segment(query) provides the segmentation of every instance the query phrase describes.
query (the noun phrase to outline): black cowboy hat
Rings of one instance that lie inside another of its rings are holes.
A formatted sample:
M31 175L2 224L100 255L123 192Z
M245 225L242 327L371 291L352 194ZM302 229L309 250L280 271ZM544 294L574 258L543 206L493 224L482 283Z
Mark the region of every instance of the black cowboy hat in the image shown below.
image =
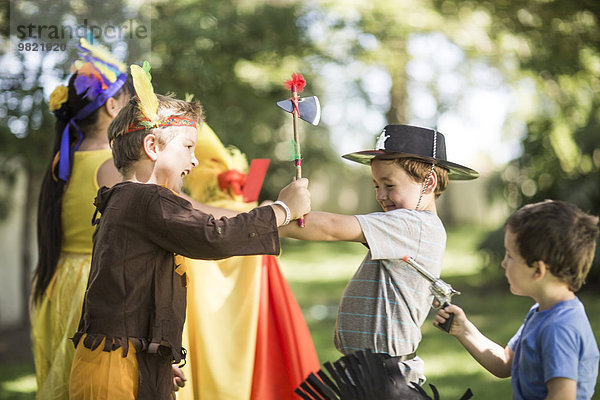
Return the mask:
M382 159L410 158L420 160L437 165L448 170L448 178L455 180L470 180L478 177L479 173L473 169L451 162L447 161L444 135L440 132L430 129L407 125L387 125L378 137L375 149L356 152L343 155L343 158L363 164L369 165L373 158Z

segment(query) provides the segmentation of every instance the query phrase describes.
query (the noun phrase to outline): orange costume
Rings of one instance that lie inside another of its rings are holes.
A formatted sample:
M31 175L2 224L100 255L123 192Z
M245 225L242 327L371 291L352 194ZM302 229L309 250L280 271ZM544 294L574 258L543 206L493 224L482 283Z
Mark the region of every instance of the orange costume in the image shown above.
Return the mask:
M188 289L186 325L182 344L188 349L187 364L183 370L188 380L185 387L176 394L179 400L209 400L213 399L234 400L274 400L295 399L294 390L310 372L317 371L320 367L311 337L301 311L290 288L281 273L276 256L262 256L234 257L219 261L187 260ZM222 190L219 185L219 175L233 171L244 172L247 168L246 157L235 148L226 149L210 128L205 123L199 130L195 156L200 163L186 178L186 189L192 197L204 204L240 211L247 211L257 206L255 202L246 203L238 189L243 183L243 177ZM228 175L239 176L243 174L231 173Z

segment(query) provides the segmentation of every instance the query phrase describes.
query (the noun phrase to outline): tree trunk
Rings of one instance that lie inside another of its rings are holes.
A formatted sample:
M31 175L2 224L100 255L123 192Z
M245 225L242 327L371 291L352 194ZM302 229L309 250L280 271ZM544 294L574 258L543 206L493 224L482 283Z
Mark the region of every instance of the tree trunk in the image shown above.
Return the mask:
M408 98L406 84L407 80L406 75L406 68L409 57L406 51L406 42L402 39L397 39L389 44L391 50L390 53L395 55L388 63L388 69L392 79L392 84L390 90L390 107L386 114L388 124L408 124Z

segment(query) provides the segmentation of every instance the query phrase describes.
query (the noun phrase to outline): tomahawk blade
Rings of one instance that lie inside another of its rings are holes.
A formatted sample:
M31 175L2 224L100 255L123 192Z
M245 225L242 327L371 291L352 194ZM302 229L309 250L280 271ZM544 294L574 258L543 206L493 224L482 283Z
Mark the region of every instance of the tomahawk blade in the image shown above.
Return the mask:
M299 117L303 120L315 126L319 124L321 113L321 109L319 99L315 96L310 96L312 97L300 98L298 101ZM293 111L293 103L291 99L288 99L277 102L277 105L284 110L290 113L294 112Z

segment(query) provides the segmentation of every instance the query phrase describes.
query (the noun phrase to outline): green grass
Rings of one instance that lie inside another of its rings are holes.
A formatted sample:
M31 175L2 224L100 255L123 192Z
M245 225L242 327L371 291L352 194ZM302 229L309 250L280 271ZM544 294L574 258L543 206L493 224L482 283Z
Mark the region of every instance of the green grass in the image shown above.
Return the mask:
M0 400L31 400L35 399L36 383L33 363L27 364L18 364L0 365Z
M333 335L338 304L345 286L366 253L366 247L356 243L336 243L304 242L283 239L282 246L281 267L302 308L321 362L336 360L340 355L333 345ZM532 303L532 299L511 295L500 267L481 270L484 259L475 250L481 231L470 226L448 231L448 249L445 256L443 278L462 294L454 298L454 302L462 307L473 322L491 339L504 345L519 327ZM443 400L458 399L469 386L477 399L494 400L512 398L510 379L497 379L480 367L456 340L431 326L433 311L423 327L423 340L419 348L419 356L425 360L427 382L437 386ZM0 365L0 400L9 399L23 400L35 398L35 380L32 363L15 365ZM585 305L594 332L600 332L600 297L595 290L584 290L578 294ZM600 391L597 384L596 395Z

